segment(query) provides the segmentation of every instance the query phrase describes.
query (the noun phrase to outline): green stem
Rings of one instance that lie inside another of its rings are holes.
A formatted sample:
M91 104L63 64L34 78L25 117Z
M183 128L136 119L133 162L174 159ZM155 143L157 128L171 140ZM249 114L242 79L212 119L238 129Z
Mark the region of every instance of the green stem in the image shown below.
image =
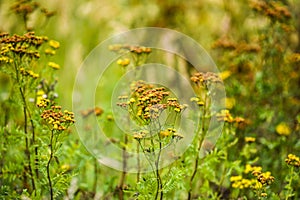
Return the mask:
M159 142L159 150L157 160L155 164L156 169L157 185L157 189L156 193L155 200L158 198L158 194L160 194L160 200L164 199L163 198L163 186L161 177L159 171L159 164L161 153L162 145L161 140L161 138L158 132Z
M97 163L98 165L97 160L95 157L94 162L94 180L93 189L94 197L96 197L97 188L98 178L98 170Z
M49 144L50 148L50 156L48 161L47 164L46 168L47 172L47 177L49 186L50 198L52 200L53 200L53 189L50 173L50 164L53 157L53 144L54 130L51 131L50 146Z
M290 171L290 175L289 182L287 186L288 189L288 193L285 199L286 200L290 199L288 198L291 197L292 193L292 183L293 179L294 167L291 167Z
M139 145L139 140L137 143L137 168L138 166L137 173L137 184L139 182L140 178L140 158L139 154L140 150Z
M23 105L24 124L25 142L25 153L27 157L28 163L29 174L31 179L32 187L33 191L35 191L36 190L34 176L33 177L33 172L31 164L31 158L29 146L28 134L27 121L28 121L27 116L28 115L27 110L27 105L25 95L25 87L23 88L21 87L22 85L20 81L19 73L16 61L16 59L14 59L14 67L16 75L16 79L19 86L19 90L21 97ZM30 118L31 123L33 124L32 120ZM26 169L25 170L26 172Z
M200 132L202 132L201 133L197 149L197 153L195 162L194 169L192 175L190 179L190 188L188 192L188 200L191 200L192 196L192 187L193 181L197 173L198 169L199 161L200 157L199 156L201 148L207 132L206 133L205 126L205 122L207 101L207 95L205 95L203 109L203 114L201 120L201 127L199 126L197 131L196 134L198 136Z
M123 188L127 172L126 173L127 163L127 157L126 146L125 146L121 149L123 149L122 153L123 161L123 169L122 173L118 187L119 195L119 199L122 200L124 199L124 195ZM124 145L127 145L128 143L128 137L125 133L124 140Z

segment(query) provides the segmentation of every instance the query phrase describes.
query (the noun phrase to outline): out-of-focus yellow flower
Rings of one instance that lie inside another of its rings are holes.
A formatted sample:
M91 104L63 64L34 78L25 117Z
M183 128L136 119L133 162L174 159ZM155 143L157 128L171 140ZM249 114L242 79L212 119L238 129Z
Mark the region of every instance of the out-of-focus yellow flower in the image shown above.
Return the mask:
M227 70L222 72L218 75L220 76L222 80L224 80L231 76L232 72L231 74L231 71Z
M49 42L49 46L55 49L58 49L60 47L60 43L59 42L54 40L50 40Z
M52 67L54 69L60 69L60 66L57 64L53 62L48 62L48 66Z
M286 136L290 135L291 131L291 130L288 125L284 122L282 122L276 126L276 132L280 135Z
M252 137L245 137L244 140L245 138L245 142L250 142L248 143L255 142L256 138Z
M257 172L261 172L262 171L262 167L258 166L251 166L250 164L246 164L245 168L244 173L249 174L247 173L256 171Z
M240 176L231 176L230 178L231 183L232 182L240 180L242 180L242 176L238 175Z
M293 154L289 154L286 160L285 161L287 164L295 167L300 167L300 158Z
M160 136L165 137L170 136L172 132L171 132L168 130L164 130L160 132Z
M69 171L71 168L69 164L64 164L61 166L61 170L65 171Z
M234 106L236 102L234 98L225 98L225 105L226 109L230 109L234 107L232 106Z
M46 50L45 48L45 53L49 55L55 55L56 53L56 51L52 49L48 48Z
M119 59L117 62L117 64L122 66L125 67L130 64L130 59L126 58L124 59Z

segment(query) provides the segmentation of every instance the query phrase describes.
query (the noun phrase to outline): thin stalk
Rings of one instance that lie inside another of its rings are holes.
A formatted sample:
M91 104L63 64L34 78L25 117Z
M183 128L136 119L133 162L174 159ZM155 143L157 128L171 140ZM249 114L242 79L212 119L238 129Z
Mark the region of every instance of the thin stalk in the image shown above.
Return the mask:
M127 163L127 157L126 146L128 143L128 137L125 133L124 139L124 143L125 145L122 149L123 165L123 169L122 173L118 187L119 195L119 199L122 200L124 199L124 195L123 188L127 172L126 173Z
M288 189L288 193L285 198L285 200L288 200L291 196L292 198L292 194L293 190L292 187L293 175L294 171L294 167L291 167L290 172L289 176L290 174L290 176L287 187Z
M138 166L137 173L137 184L139 182L140 178L140 158L139 154L140 152L139 143L137 140L137 168Z
M97 160L95 157L94 162L94 178L93 189L94 197L96 197L97 188L98 178L98 170L97 163L98 165Z
M14 66L16 75L16 79L19 86L19 90L23 104L24 125L25 141L25 153L27 157L28 163L29 174L31 179L32 187L33 191L35 191L36 190L34 177L33 174L31 163L31 158L29 146L28 136L28 132L27 121L28 121L27 116L27 107L25 95L25 88L22 89L20 81L18 69L16 62L14 58ZM25 170L26 172L26 168L25 166Z
M50 146L49 144L50 148L50 153L49 160L48 160L46 168L47 172L47 177L49 186L50 198L52 200L53 200L54 196L53 193L53 189L50 173L50 164L53 157L53 144L54 130L51 131Z
M191 200L192 196L192 187L193 181L196 175L198 170L199 160L200 159L199 155L204 139L206 135L205 124L206 111L207 95L205 95L204 99L203 112L201 120L201 126L197 131L197 135L196 133L197 137L201 130L201 135L199 141L197 149L197 153L194 167L192 175L190 179L190 188L188 192L188 200Z
M163 187L162 181L159 171L159 164L161 153L162 146L161 139L160 135L158 133L159 139L159 150L157 160L155 164L156 169L157 185L157 189L156 193L155 200L158 198L158 194L160 194L160 200L164 199L163 198L163 189L162 191Z
M151 162L147 156L146 155L147 152L146 151L141 143L141 142L139 139L138 141L142 151L150 165L153 172L154 172L154 176L155 174L154 170L155 172L155 170Z

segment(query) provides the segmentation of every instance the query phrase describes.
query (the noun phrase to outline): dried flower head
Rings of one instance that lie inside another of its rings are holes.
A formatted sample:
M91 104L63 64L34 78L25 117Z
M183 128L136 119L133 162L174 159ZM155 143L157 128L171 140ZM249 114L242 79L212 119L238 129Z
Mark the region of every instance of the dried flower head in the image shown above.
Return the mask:
M148 54L152 52L151 48L147 47L134 45L122 44L114 44L109 46L109 50L113 51L120 54L127 52L131 52L135 54Z
M196 83L197 85L206 87L206 88L211 84L218 83L222 83L222 80L218 74L211 72L198 72L194 74L193 74L191 78L190 78L192 82Z
M251 7L258 12L268 17L272 20L276 21L280 21L283 22L283 21L291 18L291 13L286 6L281 3L277 1L268 1L256 0L252 0L250 3Z

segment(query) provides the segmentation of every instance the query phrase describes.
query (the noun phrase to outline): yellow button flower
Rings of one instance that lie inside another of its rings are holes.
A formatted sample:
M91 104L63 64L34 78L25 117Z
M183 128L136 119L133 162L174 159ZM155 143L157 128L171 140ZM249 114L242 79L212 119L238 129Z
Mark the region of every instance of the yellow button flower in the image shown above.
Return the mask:
M291 130L287 124L283 122L282 122L276 126L276 132L280 135L286 136L290 135L291 131Z
M48 62L48 66L52 67L54 69L60 69L60 66L57 64L53 62Z
M50 40L49 42L49 46L55 49L58 49L60 47L60 43L59 42L54 40Z

